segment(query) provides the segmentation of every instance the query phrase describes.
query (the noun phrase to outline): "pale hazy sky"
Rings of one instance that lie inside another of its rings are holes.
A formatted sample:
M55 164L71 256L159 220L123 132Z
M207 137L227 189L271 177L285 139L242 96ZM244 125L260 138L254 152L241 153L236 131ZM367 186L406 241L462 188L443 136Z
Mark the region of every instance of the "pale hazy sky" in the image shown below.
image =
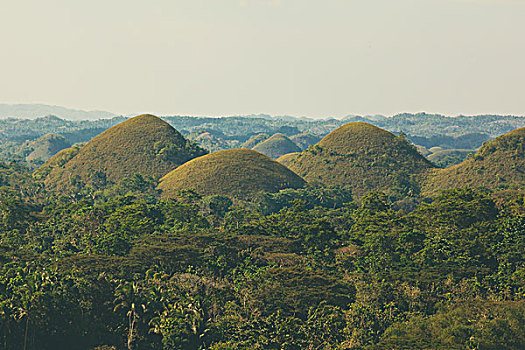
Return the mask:
M145 112L165 114L218 115L258 113L301 115L316 117L424 111L451 114L499 113L525 115L525 0L151 0L147 1L123 0L0 0L0 103L44 103L83 109L102 109L122 114Z

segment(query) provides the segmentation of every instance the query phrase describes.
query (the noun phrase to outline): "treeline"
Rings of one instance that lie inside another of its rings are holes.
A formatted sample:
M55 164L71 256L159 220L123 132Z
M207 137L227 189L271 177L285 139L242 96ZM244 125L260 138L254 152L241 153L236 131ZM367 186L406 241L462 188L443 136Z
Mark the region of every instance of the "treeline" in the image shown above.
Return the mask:
M271 194L259 193L247 202L235 201L223 196L202 196L187 190L174 199L161 200L152 181L138 174L104 191L57 198L43 192L22 166L5 164L0 167L0 348L9 349L406 349L523 349L525 345L525 205L523 192L492 193L464 188L446 191L434 198L391 198L381 193L371 193L356 201L344 187L314 187Z

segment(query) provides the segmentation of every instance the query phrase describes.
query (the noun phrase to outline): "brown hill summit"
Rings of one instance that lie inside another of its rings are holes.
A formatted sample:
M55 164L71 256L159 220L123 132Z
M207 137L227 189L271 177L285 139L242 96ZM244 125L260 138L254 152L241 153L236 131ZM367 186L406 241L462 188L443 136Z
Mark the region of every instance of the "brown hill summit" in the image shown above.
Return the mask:
M63 161L63 155L58 154L56 159L50 159L42 168L51 169L45 180L46 187L61 190L71 189L75 186L85 185L97 189L101 188L137 173L158 179L186 161L205 154L204 150L188 141L177 131L166 122L153 115L141 115L123 122L112 127L94 138L74 154L61 166L56 166L57 159Z
M182 189L192 189L203 195L224 195L240 199L246 199L251 195L260 191L269 192L277 192L282 189L289 188L299 188L304 186L305 181L284 166L262 154L252 150L242 149L234 149L215 152L192 160L180 166L162 178L159 185L164 197L170 197L175 195Z
M290 153L299 152L302 150L285 135L280 133L278 133L273 135L268 139L258 144L251 149L264 154L273 159L276 159L283 155Z
M291 155L278 159L309 182L317 182L327 185L351 186L355 195L360 196L371 190L389 190L397 186L407 187L412 181L412 176L434 166L426 159L403 137L399 137L389 132L367 123L359 122L353 122L344 125L330 133L317 144L298 154Z
M525 128L521 128L510 132L499 137L490 142L486 142L474 155L469 157L464 161L454 166L445 169L435 170L431 171L423 177L423 191L430 194L448 188L465 186L500 190L521 188L525 187Z
M268 139L269 137L269 135L265 133L262 133L251 136L246 142L244 142L241 146L241 148L250 149L251 149L257 145L258 144Z

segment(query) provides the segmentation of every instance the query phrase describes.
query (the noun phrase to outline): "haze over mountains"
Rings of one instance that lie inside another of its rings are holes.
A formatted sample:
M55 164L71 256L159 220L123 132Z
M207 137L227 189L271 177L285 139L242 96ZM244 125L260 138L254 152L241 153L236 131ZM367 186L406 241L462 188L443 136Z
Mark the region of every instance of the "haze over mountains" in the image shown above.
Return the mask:
M325 123L339 121L339 126L349 121L360 121L367 122L394 132L403 131L409 135L423 136L418 133L418 127L425 126L433 126L432 132L427 131L428 136L433 135L460 135L466 132L471 133L479 132L486 133L493 137L497 136L525 125L525 116L503 115L469 115L447 116L435 113L419 112L421 113L400 113L392 116L376 115L366 115L362 116L350 114L342 118L327 117L320 119L313 119L306 116L273 116L266 114L236 115L223 117L187 116L164 115L163 118L178 118L181 124L175 122L174 127L182 130L182 125L187 124L189 117L194 121L190 124L203 126L208 123L211 125L221 123L223 119L240 120L249 120L280 121L291 124L298 123L313 123L317 122ZM48 116L55 116L62 119L73 121L107 119L119 116L119 114L98 110L90 111L43 104L12 104L0 103L0 119L12 118L23 119L35 119ZM143 113L132 113L127 116L136 116Z
M393 117L373 116L365 117L350 115L342 119L317 119L286 117L274 117L263 114L227 117L205 117L171 116L161 118L185 137L210 152L241 148L254 149L275 159L284 156L288 160L292 159L288 154L306 150L334 130L350 122L360 122L374 125L395 135L401 132L405 134L408 140L416 146L419 152L439 167L447 167L460 163L470 154L474 154L484 142L511 131L525 126L525 117L492 115L447 117L440 115L423 113L413 114L397 114ZM0 120L0 159L8 161L15 160L26 164L33 168L39 166L54 154L69 145L87 142L107 129L128 119L122 116L106 119L84 120L68 120L55 116L46 116L33 119L13 118ZM49 112L52 106L43 106L39 113ZM100 118L99 112L84 112ZM25 105L37 110L40 105ZM56 135L52 139L43 137L48 134ZM58 113L66 109L58 107L54 111ZM44 169L50 168L48 163Z
M112 118L117 116L116 114L105 111L87 111L43 104L4 104L0 103L0 118L10 118L33 119L40 117L51 115L57 116L69 120L93 120L105 118Z

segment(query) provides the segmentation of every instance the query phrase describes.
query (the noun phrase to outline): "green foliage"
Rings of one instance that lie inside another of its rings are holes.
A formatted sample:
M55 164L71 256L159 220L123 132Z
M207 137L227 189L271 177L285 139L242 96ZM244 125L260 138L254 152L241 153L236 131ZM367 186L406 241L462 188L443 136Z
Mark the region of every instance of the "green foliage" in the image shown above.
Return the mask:
M337 186L327 187L316 186L308 185L307 187L300 189L285 189L275 193L268 193L260 200L263 205L261 209L264 213L277 212L286 207L292 206L294 201L299 200L303 201L305 208L312 209L316 207L330 208L334 209L339 208L348 203L352 202L351 190L346 188L341 188Z
M462 305L458 305L448 310L429 317L413 317L408 322L397 324L386 331L384 338L375 348L380 349L388 348L405 349L514 349L521 349L525 343L525 303L502 302L498 303L490 302L473 302Z
M439 166L444 168L452 166L460 163L466 159L471 154L475 153L475 150L453 149L448 150L441 150L431 154L427 156L430 161Z
M161 198L156 192L154 179L135 173L105 190L81 196L46 197L25 168L14 164L0 164L0 333L0 348L33 350L62 349L326 349L520 349L524 347L525 249L525 208L521 191L493 193L469 188L454 188L425 199L409 193L411 178L398 177L394 193L370 192L353 202L349 188L314 186L255 194L248 203L225 194L200 193L186 189L173 193L172 198ZM412 210L398 210L400 198L412 200ZM318 147L316 153L327 149Z

